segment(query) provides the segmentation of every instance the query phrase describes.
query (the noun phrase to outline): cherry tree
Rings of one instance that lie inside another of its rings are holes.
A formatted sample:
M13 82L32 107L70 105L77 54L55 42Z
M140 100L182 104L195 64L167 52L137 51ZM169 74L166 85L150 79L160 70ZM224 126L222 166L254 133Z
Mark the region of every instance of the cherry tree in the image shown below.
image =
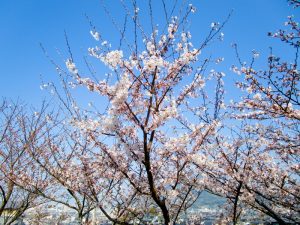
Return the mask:
M203 189L202 177L196 170L195 162L204 162L207 155L203 153L205 149L210 149L215 139L216 134L221 125L220 111L223 106L223 83L222 78L225 74L221 72L212 71L205 75L210 59L205 57L201 60L201 53L212 40L223 37L221 30L225 23L212 23L210 31L203 42L194 47L191 41L191 33L185 30L188 22L188 16L196 10L193 6L184 4L180 9L181 17L172 16L176 3L169 12L163 0L164 14L167 19L166 29L159 32L154 25L151 0L148 7L151 20L151 33L147 35L140 22L140 10L133 0L133 13L126 4L122 4L128 17L132 19L134 30L134 39L133 44L129 44L124 33L126 28L120 31L121 43L127 45L126 51L120 49L112 49L110 44L93 28L91 35L101 44L88 49L90 55L105 64L112 71L101 81L85 75L75 64L72 54L66 61L66 66L73 77L72 86L85 86L89 91L93 92L106 99L107 107L100 111L90 113L86 112L84 117L74 113L70 123L75 129L79 129L83 137L87 137L88 147L78 160L68 163L68 167L63 170L61 176L69 185L71 189L89 197L105 215L108 219L117 224L130 224L135 222L144 223L152 211L163 217L164 224L175 224L184 211L191 207ZM210 99L204 89L207 82L216 83L215 93ZM59 74L63 74L64 70L58 67Z
M245 81L236 83L246 94L241 101L232 104L234 124L241 120L241 127L226 125L227 129L216 137L215 147L207 150L208 157L205 163L195 163L203 174L207 190L228 200L227 212L223 221L235 223L249 215L260 217L271 218L281 224L298 223L300 218L299 203L299 113L299 60L298 56L299 46L299 25L291 15L285 24L290 30L280 30L274 33L269 33L269 36L276 38L289 45L292 53L290 57L291 62L284 61L279 57L274 55L272 48L268 60L267 69L255 69L255 62L259 54L254 52L250 64L242 63L238 52L237 45L233 45L240 63L240 68L233 66L233 71L240 75L244 75ZM299 7L299 1L289 1L295 8Z
M47 202L41 208L46 210L47 207L52 208L63 206L76 212L79 224L88 224L91 210L95 208L87 197L73 190L65 177L61 175L70 167L72 168L71 163L80 159L81 154L85 151L86 147L84 141L80 141L77 134L68 130L63 121L65 119L60 111L50 111L46 106L40 111L35 113L33 120L39 126L37 135L28 140L28 144L24 150L27 160L22 159L26 166L21 167L16 171L14 171L14 175L11 179L16 184L24 190L37 196Z
M241 220L247 220L263 218L268 221L272 218L282 224L298 221L299 211L297 198L293 198L297 190L292 175L290 181L292 185L285 184L288 174L286 168L282 165L278 163L276 158L267 149L269 143L264 136L266 131L262 125L254 125L244 124L242 129L232 130L231 139L221 134L217 139L217 143L215 143L215 148L207 153L211 157L204 165L199 167L204 174L203 176L205 180L206 188L211 192L217 195L224 197L228 200L228 206L223 206L226 210L223 220L229 222L236 224Z
M26 153L26 150L30 144L30 141L40 135L39 130L39 121L29 119L27 116L26 107L19 102L15 103L4 100L0 108L0 172L1 179L0 186L0 197L1 201L0 210L0 216L3 216L3 224L12 224L22 216L26 210L40 204L43 201L34 193L29 192L24 189L15 182L15 176L22 168L27 167L32 168L31 160Z
M300 31L299 26L291 15L285 25L291 29L287 30L280 30L274 33L269 33L269 36L276 38L289 45L287 48L294 51L291 55L292 62L285 61L279 57L275 56L272 49L268 58L268 62L267 69L255 70L255 57L259 56L255 52L252 60L249 65L241 63L241 69L233 68L239 75L243 74L245 77L245 82L238 82L237 86L246 92L247 96L243 97L242 101L234 104L233 108L237 110L236 114L234 118L245 120L248 125L240 130L245 138L239 138L230 144L234 148L222 157L226 160L232 158L228 163L232 165L240 164L245 166L231 167L230 171L226 176L236 179L236 182L230 182L239 188L234 188L234 193L241 195L248 195L247 199L240 200L245 204L268 215L281 224L291 223L298 223L300 218L299 197L299 145L300 141L299 124L300 117L299 98L299 60L298 56ZM297 1L290 1L297 9ZM245 155L244 150L239 152L239 148L248 149ZM235 142L239 143L234 146Z
M5 224L10 224L19 218L24 214L25 210L32 209L49 207L55 205L63 205L77 212L79 223L88 222L90 212L94 207L87 198L75 192L68 187L60 175L60 171L66 167L73 154L81 149L78 142L73 142L69 135L68 131L64 129L61 114L48 109L49 105L44 103L39 111L26 110L25 106L18 104L4 102L1 108L1 186L1 214L5 215Z

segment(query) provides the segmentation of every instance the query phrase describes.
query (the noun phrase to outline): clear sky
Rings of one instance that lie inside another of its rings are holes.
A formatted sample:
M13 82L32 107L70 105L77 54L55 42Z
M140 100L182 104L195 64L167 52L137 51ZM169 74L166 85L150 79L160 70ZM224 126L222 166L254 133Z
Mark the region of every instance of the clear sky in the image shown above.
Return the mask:
M104 11L99 0L0 0L0 96L15 99L19 97L30 104L35 104L49 94L40 90L41 76L48 81L57 81L57 74L38 44L42 43L51 56L61 64L68 57L66 45L64 38L64 29L68 34L75 58L82 60L82 56L87 55L87 48L97 45L89 33L90 27L85 15L89 16L95 25L108 40L118 41L116 31ZM288 6L286 0L195 0L190 2L197 7L197 13L191 17L191 32L194 38L194 43L205 37L212 22L224 20L230 11L234 10L232 17L224 29L225 39L222 44L217 44L215 48L210 48L209 51L216 56L224 57L225 59L222 69L230 76L229 67L237 62L234 56L234 52L230 45L234 42L239 44L242 57L248 60L251 55L251 51L255 49L262 53L261 57L265 57L269 46L275 46L278 53L288 52L287 46L276 45L280 43L266 36L268 31L274 31L283 26L288 15L299 13ZM124 12L118 0L104 0L110 12L120 23L124 17ZM162 6L160 0L152 0L154 5L155 17L159 20ZM146 10L142 7L141 12L145 21L149 18ZM58 55L57 50L62 51L62 56ZM167 5L174 1L166 0ZM227 90L233 88L227 86Z

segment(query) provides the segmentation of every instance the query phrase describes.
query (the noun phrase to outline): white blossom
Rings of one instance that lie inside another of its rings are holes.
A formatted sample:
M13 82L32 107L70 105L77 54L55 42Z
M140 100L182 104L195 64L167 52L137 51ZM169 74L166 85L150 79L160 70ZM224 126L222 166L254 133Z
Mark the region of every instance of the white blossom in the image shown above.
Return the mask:
M95 40L98 41L100 40L100 34L96 31L90 31L90 33Z
M103 62L107 65L108 65L114 69L119 65L121 65L123 56L123 52L119 50L114 50L109 52L105 55L100 58L102 62Z
M261 100L262 98L261 99L261 94L259 93L257 93L252 97L256 100Z
M67 59L66 64L66 65L68 69L71 73L76 74L78 73L78 69L77 69L75 64L71 59Z

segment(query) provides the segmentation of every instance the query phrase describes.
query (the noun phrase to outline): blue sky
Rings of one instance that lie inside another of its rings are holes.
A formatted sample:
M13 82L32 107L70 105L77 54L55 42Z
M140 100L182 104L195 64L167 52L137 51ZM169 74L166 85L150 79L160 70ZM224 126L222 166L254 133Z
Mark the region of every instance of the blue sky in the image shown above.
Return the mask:
M41 79L48 81L57 81L57 73L40 48L39 43L43 45L49 53L58 63L62 63L68 57L64 34L65 29L68 34L70 42L75 58L82 61L82 56L87 55L87 48L96 45L89 33L90 27L85 15L90 17L93 23L106 38L116 44L118 39L116 32L98 0L12 0L0 0L0 96L14 99L20 98L30 104L36 104L49 95L48 93L40 90ZM226 58L220 69L230 76L229 67L237 62L234 56L234 51L230 46L233 42L238 43L242 58L246 60L251 57L251 51L255 49L261 52L261 63L265 62L265 59L269 46L275 46L275 52L285 54L290 51L285 45L281 45L278 40L273 40L267 36L267 31L274 31L283 26L287 16L298 12L289 7L285 0L195 0L190 2L197 7L197 13L191 17L191 24L190 29L193 36L193 44L202 40L207 33L212 22L224 20L230 11L234 10L232 17L224 29L225 39L223 43L217 43L207 50L207 54ZM105 0L109 10L117 22L122 22L125 13L117 0ZM160 0L153 0L156 23L160 22L162 5ZM149 21L145 7L140 7L144 22ZM233 89L229 83L226 89ZM63 55L57 54L58 49ZM167 5L171 2L167 0ZM100 75L103 71L98 71Z

